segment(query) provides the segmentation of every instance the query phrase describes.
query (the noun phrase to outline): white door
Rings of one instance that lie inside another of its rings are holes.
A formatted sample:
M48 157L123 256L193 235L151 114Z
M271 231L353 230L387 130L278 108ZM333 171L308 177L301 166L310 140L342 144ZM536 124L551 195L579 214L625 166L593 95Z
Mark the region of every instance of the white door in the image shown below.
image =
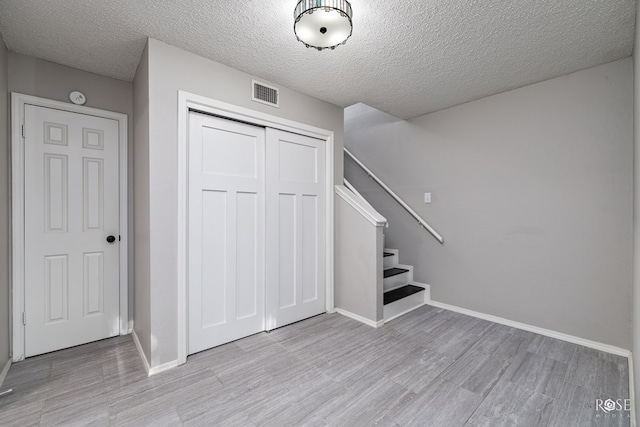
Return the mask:
M267 329L269 330L325 312L325 142L317 139L267 128L266 173L267 195L267 293Z
M25 356L31 356L114 336L119 334L119 266L118 121L41 107L25 105L25 116ZM115 236L112 244L107 241L108 236Z
M262 331L264 327L264 133L262 128L191 112L189 134L188 253L189 341L189 354L203 350Z

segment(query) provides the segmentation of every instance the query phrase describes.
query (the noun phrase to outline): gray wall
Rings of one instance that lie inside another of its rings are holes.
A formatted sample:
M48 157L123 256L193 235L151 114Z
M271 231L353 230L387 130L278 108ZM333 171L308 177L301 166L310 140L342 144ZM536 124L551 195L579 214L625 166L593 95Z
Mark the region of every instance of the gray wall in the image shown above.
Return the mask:
M135 264L134 325L134 329L148 362L151 352L150 283L150 266L149 262L150 246L149 223L150 210L149 195L149 83L148 49L145 47L133 81L133 101L134 119L133 123L134 137L134 191L135 197L133 202L134 212L134 224L136 249L133 257Z
M633 69L629 58L486 98L404 122L359 104L345 111L345 144L441 234L446 242L441 246L351 162L345 163L345 177L390 221L386 246L400 249L400 262L415 266L415 280L430 284L433 300L628 349L631 348L633 257ZM425 206L422 193L432 191L433 203Z
M133 107L133 92L131 83L110 78L53 63L32 57L9 52L9 73L8 80L9 91L65 102L70 102L68 96L71 91L78 90L84 93L87 98L86 106L127 114L130 123L132 119ZM129 255L133 253L133 181L132 177L133 155L133 136L131 123L128 130L128 138L129 144L128 151L129 163L128 167L129 185L129 224L130 238L128 244ZM134 270L133 257L129 256L129 319L133 319L133 310L132 301L134 288L133 284Z
M151 322L150 337L139 338L151 340L151 353L150 362L152 367L177 360L177 283L177 152L178 90L183 90L280 117L334 131L336 155L335 166L335 177L342 179L343 112L341 108L285 88L280 90L280 108L275 108L251 101L251 76L231 68L152 39L148 40L149 73L149 248L144 250L149 252L150 289L147 295ZM138 248L137 257L142 249Z
M383 306L382 302L383 288L382 276L383 270L382 261L383 229L372 224L336 193L335 198L335 272L335 307L340 308L369 320L376 322L383 319Z
M633 53L634 77L634 150L635 158L634 179L635 183L634 188L634 276L633 299L633 372L634 370L636 421L637 425L640 425L640 55L638 55L638 48L640 45L640 2L636 2L636 19L634 52Z
M3 40L0 37L0 201L0 227L0 373L5 366L9 359L10 349L10 285L9 269L10 257L9 239L10 231L9 219L10 211L9 195L10 179L10 168L8 112L9 99L8 94L8 53Z

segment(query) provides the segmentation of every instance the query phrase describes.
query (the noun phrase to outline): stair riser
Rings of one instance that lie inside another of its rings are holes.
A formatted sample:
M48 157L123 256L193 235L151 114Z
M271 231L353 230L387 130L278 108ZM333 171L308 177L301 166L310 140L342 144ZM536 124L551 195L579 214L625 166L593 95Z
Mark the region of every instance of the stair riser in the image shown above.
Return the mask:
M399 264L399 251L396 249L384 249L384 253L385 252L393 253L393 256L383 257L383 265L384 269L386 269L394 266L398 264Z
M383 317L385 322L389 321L403 314L419 307L425 304L425 291L423 291L383 306Z
M383 265L384 269L390 268L398 264L398 256L399 255L395 254L392 256L383 257Z
M383 287L385 292L392 289L405 285L412 281L412 271L407 272L403 273L383 279Z

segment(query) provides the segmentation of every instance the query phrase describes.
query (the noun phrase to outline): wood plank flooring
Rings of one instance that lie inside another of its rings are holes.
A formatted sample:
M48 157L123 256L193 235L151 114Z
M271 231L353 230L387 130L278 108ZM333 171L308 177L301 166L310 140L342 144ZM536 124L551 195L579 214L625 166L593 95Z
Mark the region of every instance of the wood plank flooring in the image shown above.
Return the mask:
M425 306L376 330L336 314L326 314L267 333L262 333L191 356L185 366L148 378L130 336L114 338L28 359L13 365L3 387L13 387L14 394L0 399L0 426L65 425L171 426L175 425L270 426L576 426L629 426L628 412L596 410L596 400L629 398L627 359L437 308Z

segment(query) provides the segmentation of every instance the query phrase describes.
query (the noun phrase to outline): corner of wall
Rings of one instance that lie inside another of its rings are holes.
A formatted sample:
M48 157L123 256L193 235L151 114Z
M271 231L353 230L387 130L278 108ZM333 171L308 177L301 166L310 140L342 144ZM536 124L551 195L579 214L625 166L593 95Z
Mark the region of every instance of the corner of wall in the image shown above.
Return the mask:
M634 271L633 288L632 329L632 356L630 360L633 364L630 374L635 376L633 379L634 389L638 391L640 384L637 373L640 373L640 57L639 53L640 43L640 2L636 2L636 11L635 42L633 51L634 85L634 206ZM640 426L640 417L638 409L640 408L640 394L635 393L635 424Z
M133 254L135 268L134 273L134 315L133 319L134 338L148 371L151 358L151 350L150 301L151 297L150 270L149 193L149 84L148 43L144 48L133 82L133 128L134 138L133 161L133 176L135 197L131 199L134 211L134 239L135 243Z
M10 239L10 174L9 125L10 103L8 87L8 51L2 38L0 36L0 201L0 257L0 369L6 374L9 364L11 334L10 327L10 305L11 301L10 294L10 249L9 245ZM0 386L4 377L0 375Z

